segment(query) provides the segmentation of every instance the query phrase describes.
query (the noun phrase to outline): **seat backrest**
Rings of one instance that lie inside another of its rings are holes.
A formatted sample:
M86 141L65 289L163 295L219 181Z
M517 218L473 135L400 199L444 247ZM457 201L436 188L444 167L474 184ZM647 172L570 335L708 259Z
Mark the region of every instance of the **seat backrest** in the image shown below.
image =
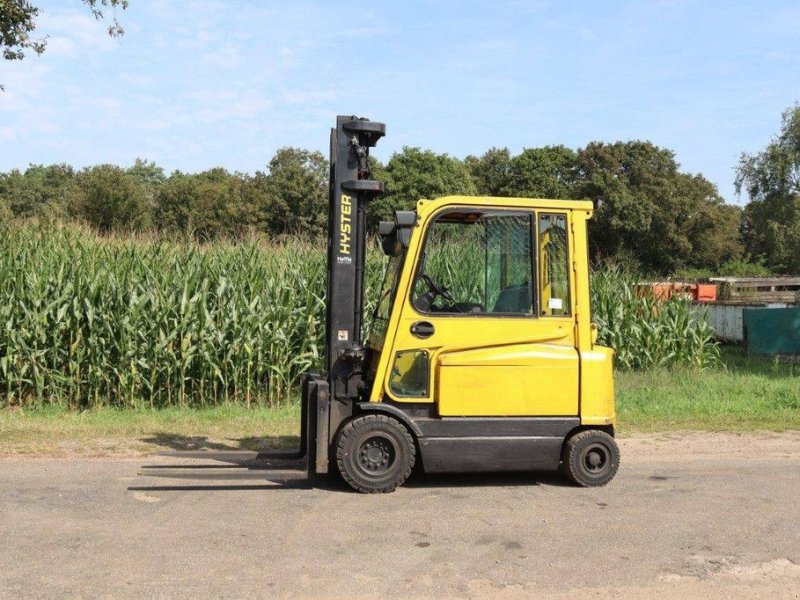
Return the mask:
M501 291L492 312L501 313L530 313L532 309L530 283L526 282L523 284L506 288Z

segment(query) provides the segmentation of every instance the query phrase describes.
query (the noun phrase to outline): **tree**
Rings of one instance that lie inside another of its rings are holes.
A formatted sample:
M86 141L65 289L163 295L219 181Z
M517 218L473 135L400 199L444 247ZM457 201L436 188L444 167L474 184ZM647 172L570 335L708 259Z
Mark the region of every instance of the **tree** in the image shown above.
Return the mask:
M667 275L681 267L718 267L723 261L738 257L742 252L738 242L738 229L730 209L726 208L714 185L700 175L680 174L673 153L643 140L609 144L594 142L578 152L578 180L575 197L602 199L603 203L590 223L592 252L596 258L616 257L632 261L646 271Z
M727 263L739 260L744 253L739 233L742 211L738 206L725 204L715 185L700 175L678 173L676 179L676 197L685 199L685 219L682 224L682 230L691 247L689 254L683 257L683 263L695 267L718 270Z
M161 230L191 235L194 224L192 217L199 204L199 189L193 176L184 174L179 171L174 171L164 183L159 187L155 197L154 216L155 225Z
M232 174L221 168L216 168L199 174L191 175L176 171L158 188L155 198L154 218L157 227L162 230L175 232L200 241L208 241L221 236L238 237L250 228L254 220L255 208L244 200L248 178L238 173Z
M484 153L481 157L469 156L465 159L465 163L469 170L475 183L478 194L488 196L507 196L510 187L512 172L512 158L508 148L497 148L493 147Z
M573 150L562 145L523 149L522 153L512 159L510 173L510 181L505 194L522 197L555 198L573 198L576 192L577 164L577 155Z
M31 37L37 26L36 20L39 15L40 9L29 0L0 0L0 49L5 60L22 60L25 56L27 51L32 51L37 54L41 54L46 50L47 37L35 38ZM98 20L104 20L104 14L103 10L107 7L114 11L118 8L125 10L128 6L128 0L82 0L88 7L94 17ZM121 37L125 32L114 15L108 26L108 34L112 37ZM4 89L0 84L0 90Z
M0 226L11 221L13 215L9 206L7 202L4 198L0 197Z
M9 172L0 174L0 198L4 198L7 209L15 216L21 218L57 216L62 213L66 197L66 191L74 176L74 170L69 165L61 164L48 166L40 165L31 165L24 173L16 169Z
M327 221L327 206L329 169L328 162L320 152L313 152L296 148L287 147L279 149L268 165L268 174L261 174L261 198L267 203L259 207L268 230L273 233L301 233L313 236L319 236L324 232Z
M39 9L33 6L26 0L4 0L0 5L0 44L3 50L3 59L8 60L20 60L24 58L26 50L31 50L38 54L44 52L46 45L46 39L31 39L30 35L36 28L35 20L39 13Z
M118 166L106 164L84 169L76 175L69 191L67 206L70 216L82 220L101 232L140 230L152 226L152 218L145 189L137 179Z
M40 9L32 4L30 0L1 0L0 5L0 46L3 52L3 58L7 60L22 60L25 56L25 52L29 50L41 55L46 49L47 38L32 39L31 35L37 27L36 19L39 15ZM104 20L104 7L125 9L129 6L128 0L82 0L89 8L93 16L98 20ZM107 29L108 34L112 37L118 37L124 35L124 30L114 16Z
M470 155L465 161L477 186L479 194L493 196L508 197L571 198L575 197L577 177L577 153L571 149L561 145L536 148L526 148L519 155L512 157L507 148L492 148L479 158Z
M127 168L127 173L135 177L144 187L153 192L165 182L167 178L162 167L158 166L155 162L148 161L140 158L136 158L133 166Z
M477 189L469 169L465 163L446 154L437 154L429 150L424 150L414 147L404 147L402 152L393 154L385 168L379 165L373 171L373 177L386 182L386 193L371 203L368 213L368 221L371 227L375 228L379 220L390 218L394 209L413 209L418 200L450 195L477 195Z
M155 209L156 199L156 195L159 189L167 179L163 168L154 163L140 158L136 158L133 166L129 167L126 172L138 181L145 193L148 209L152 213Z
M746 249L754 257L763 259L773 270L786 273L800 273L800 187L800 103L783 112L780 132L762 151L752 155L742 154L737 170L735 184L737 192L746 191L750 200L744 209L743 227Z

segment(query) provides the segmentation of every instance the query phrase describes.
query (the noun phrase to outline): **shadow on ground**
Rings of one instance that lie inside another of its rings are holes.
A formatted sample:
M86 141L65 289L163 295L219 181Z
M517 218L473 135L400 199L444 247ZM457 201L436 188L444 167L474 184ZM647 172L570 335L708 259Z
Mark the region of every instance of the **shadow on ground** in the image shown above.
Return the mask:
M304 458L292 453L300 444L298 436L275 436L232 438L225 441L212 440L205 436L187 436L171 433L161 432L140 440L161 449L163 453L177 459L181 459L181 463L161 463L142 466L139 475L145 477L156 477L170 481L164 485L145 485L128 487L130 491L150 492L181 491L236 491L298 489L315 489L336 492L352 492L337 474L315 477L311 481L307 476L307 464ZM403 487L414 489L493 487L567 486L572 485L557 473L541 472L426 474L418 467Z
M345 493L354 493L337 474L319 475L308 479L305 458L283 458L265 454L211 450L200 450L187 458L200 459L204 461L145 465L140 468L139 476L166 479L165 484L130 486L128 490L143 492L194 491L311 490ZM566 479L555 473L539 472L436 474L427 474L419 470L402 486L413 490L478 488L485 487L557 487L570 486Z
M211 440L206 436L188 436L164 432L160 432L150 437L140 438L141 442L168 449L179 451L213 450L222 451L241 451L245 450L257 452L262 452L299 447L299 436L255 436L239 438L229 438L224 442Z
M403 485L407 488L462 488L485 487L521 487L540 486L563 487L575 487L559 474L551 472L514 472L512 473L474 473L452 474L433 474L417 473Z

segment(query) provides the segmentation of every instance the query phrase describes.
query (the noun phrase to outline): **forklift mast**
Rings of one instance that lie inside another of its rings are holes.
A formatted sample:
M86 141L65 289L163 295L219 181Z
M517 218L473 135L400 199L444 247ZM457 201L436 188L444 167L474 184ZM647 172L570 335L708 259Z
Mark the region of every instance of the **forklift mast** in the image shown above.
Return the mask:
M346 403L356 401L361 394L363 351L362 339L364 278L366 249L366 210L369 202L384 191L384 183L372 180L368 161L369 151L385 133L385 125L362 118L338 116L335 130L331 129L330 148L329 217L328 228L328 266L326 324L326 349L325 364L333 398Z
M331 130L328 223L326 326L324 374L305 372L302 377L302 399L300 455L306 457L309 475L328 473L330 441L342 423L353 415L355 403L369 392L363 389L364 363L364 349L362 343L364 273L366 256L366 211L368 203L384 191L384 183L372 180L369 165L369 151L385 133L385 124L353 116L337 116L336 127Z

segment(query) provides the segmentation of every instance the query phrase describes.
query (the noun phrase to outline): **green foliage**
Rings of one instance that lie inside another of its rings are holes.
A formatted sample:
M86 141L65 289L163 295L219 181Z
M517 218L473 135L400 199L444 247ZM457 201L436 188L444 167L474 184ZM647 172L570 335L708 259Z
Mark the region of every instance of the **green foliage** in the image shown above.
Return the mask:
M229 172L219 168L196 174L174 173L164 181L155 182L154 204L155 224L163 231L180 233L185 237L207 242L218 237L240 237L251 231L267 233L274 235L299 234L318 237L323 234L327 218L328 163L320 153L293 148L281 148L270 162L268 173L258 172L253 176Z
M680 173L672 152L646 142L634 141L609 144L593 142L577 152L563 146L529 148L512 157L508 149L491 149L480 157L470 156L466 161L479 192L486 195L550 198L580 198L601 199L604 203L590 223L592 256L597 259L612 257L637 269L662 275L678 269L693 268L715 269L728 260L739 258L743 252L739 238L740 208L724 204L713 184L701 176Z
M598 326L598 342L616 350L616 365L631 369L646 369L680 365L703 368L719 364L719 349L714 340L713 332L703 317L697 314L689 298L676 296L666 301L659 301L648 291L637 289L637 279L615 265L606 265L592 274L592 319Z
M24 173L16 170L0 174L0 197L14 216L27 217L44 218L62 214L70 186L75 174L73 168L64 164L49 165L31 165Z
M574 151L564 146L560 145L525 149L511 160L511 179L505 195L520 197L543 198L575 198L578 173L576 161L578 157Z
M714 185L701 176L681 173L672 153L646 142L619 142L611 145L594 143L576 152L563 146L529 148L513 157L508 149L493 148L479 157L469 156L465 161L417 148L407 148L393 155L386 165L371 158L372 178L386 182L386 194L369 204L368 225L374 231L379 220L391 217L395 209L411 209L419 199L461 194L535 197L600 198L604 201L591 223L590 250L594 261L611 258L636 270L662 276L684 269L700 269L713 274L725 263L741 259L740 208L724 204ZM100 174L117 168L106 165L75 174L67 165L31 166L27 171L0 174L0 195L17 218L44 218L70 216L105 231L147 227L151 220L155 229L199 241L246 236L250 234L324 236L327 216L328 163L320 153L294 148L280 148L264 170L251 175L231 172L219 168L192 175L175 171L168 178L158 165L138 158L134 165L115 174L119 184L101 180ZM112 215L118 205L122 213L117 219ZM97 181L87 184L89 171Z
M235 237L243 235L253 221L257 207L244 201L249 180L241 176L229 174L226 170L219 168L194 175L189 175L178 172L173 173L158 189L155 196L154 216L157 227L162 231L181 234L186 239L194 238L199 241L209 241L219 237Z
M44 51L46 44L46 39L31 39L31 33L36 29L35 21L40 11L27 0L4 0L0 5L0 46L5 60L20 60L24 58L26 50L31 50L40 55Z
M9 224L13 217L13 214L7 202L4 198L0 197L0 226Z
M289 239L278 245L254 239L234 244L222 241L202 246L151 239L98 237L84 229L29 224L6 226L0 239L0 405L64 403L72 407L104 405L191 406L238 402L277 405L296 393L299 373L320 368L323 349L326 274L324 247ZM633 279L612 268L594 274L594 318L600 326L600 340L616 348L619 364L632 369L683 363L703 368L714 362L717 351L706 326L690 317L688 301L676 300L661 304L634 294ZM384 257L375 248L367 254L366 314L371 316L382 276ZM482 284L470 269L456 269L458 280L441 263L436 274L459 290ZM467 250L457 245L454 260Z
M125 231L140 230L152 226L151 208L148 203L147 190L137 178L119 167L112 165L101 165L96 167L86 168L74 176L67 205L67 210L69 215L90 225L100 232Z
M229 402L279 404L297 391L299 373L308 369L319 369L324 345L325 248L289 239L283 244L266 244L255 239L239 244L220 242L203 246L143 239L99 238L85 230L28 224L8 227L0 239L0 405L63 403L75 408L108 404L121 407L208 405ZM368 315L380 284L382 255L370 253L367 267Z
M665 218L667 222L671 215L675 220L673 236L677 235L688 241L690 248L672 264L694 265L714 270L729 262L740 261L743 251L743 247L739 233L742 215L740 206L725 204L718 192L716 186L700 175L692 175L679 173L676 177L676 199L684 200L677 211L666 211ZM671 251L662 247L660 251Z
M21 60L25 57L25 53L30 50L37 54L42 54L46 48L47 41L46 37L36 39L31 37L37 26L36 20L39 15L40 9L29 0L0 0L0 49L4 60ZM128 0L82 0L84 4L88 6L93 16L98 20L104 20L103 7L119 8L123 10L128 7ZM111 37L118 37L123 35L124 31L119 22L114 17L106 30ZM4 89L0 84L0 92Z
M300 233L317 236L324 231L327 221L328 184L329 170L328 162L321 153L294 148L280 148L269 164L269 172L259 183L264 192L266 203L261 207L263 220L267 223L268 231L295 234Z
M82 0L89 8L93 16L98 20L104 20L104 15L103 11L105 7L109 7L113 9L119 8L123 10L127 9L129 5L129 0ZM115 17L108 26L107 31L109 36L114 37L119 37L124 34L124 30Z
M718 271L718 275L722 276L737 277L768 277L772 274L769 268L765 266L762 262L755 262L742 259L728 261L723 264Z
M559 145L536 148L526 148L518 155L512 157L508 148L492 148L480 157L470 156L465 161L476 184L479 194L491 196L545 198L575 198L577 178L577 155L572 149Z
M510 195L509 187L511 179L512 157L508 148L497 149L493 147L480 157L469 156L464 160L475 183L478 194L485 196L506 197Z
M137 157L133 166L127 168L127 173L136 178L139 183L145 190L149 200L152 204L155 195L159 188L166 182L167 178L162 167L160 167L154 162L148 161Z
M783 113L780 134L771 141L763 151L753 155L743 154L738 167L736 181L736 191L745 190L750 198L744 213L744 226L747 251L754 256L762 258L772 271L787 273L800 273L800 172L800 105L796 105Z
M672 275L674 281L693 281L709 279L719 274L716 270L712 270L707 268L682 268L676 270Z
M375 229L380 219L390 219L395 209L412 210L419 199L431 199L448 195L475 195L477 190L469 169L465 163L446 154L437 154L429 150L423 150L413 147L404 147L402 152L393 154L385 168L376 164L373 170L373 177L386 182L386 193L370 204L368 215L369 223Z
M577 154L581 176L578 197L601 198L604 204L590 223L590 237L594 255L599 258L613 257L623 252L633 254L645 271L666 274L685 266L713 268L731 258L738 258L741 253L738 237L736 208L725 206L714 185L701 176L679 173L673 152L655 146L648 142L634 141L611 144L591 143Z

